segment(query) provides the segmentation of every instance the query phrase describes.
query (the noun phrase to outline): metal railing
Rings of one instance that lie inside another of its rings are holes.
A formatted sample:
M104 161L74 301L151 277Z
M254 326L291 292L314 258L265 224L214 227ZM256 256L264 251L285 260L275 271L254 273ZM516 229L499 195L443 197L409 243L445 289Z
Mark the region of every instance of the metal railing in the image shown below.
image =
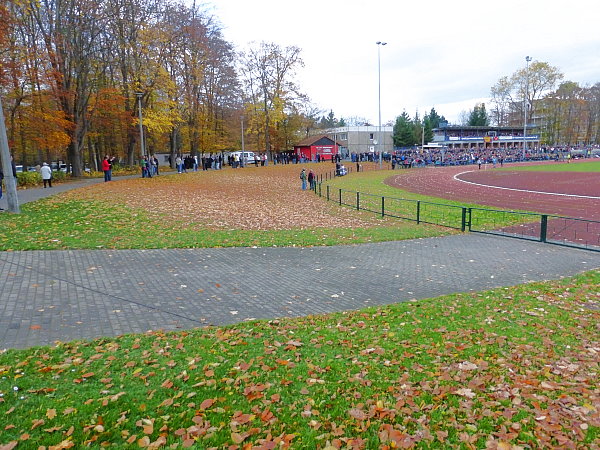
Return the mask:
M437 225L465 231L498 235L591 250L600 252L600 221L543 214L459 206L427 201L389 197L338 188L333 190L330 185L319 182L313 187L316 194L330 201L335 201L341 206L346 206L380 215L422 223Z

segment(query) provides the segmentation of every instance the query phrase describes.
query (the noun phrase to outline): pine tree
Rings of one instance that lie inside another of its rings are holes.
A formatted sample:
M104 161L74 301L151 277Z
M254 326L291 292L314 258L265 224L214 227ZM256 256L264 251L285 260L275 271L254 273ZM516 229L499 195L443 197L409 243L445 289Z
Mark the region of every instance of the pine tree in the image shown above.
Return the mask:
M407 147L411 146L415 144L414 139L413 129L413 125L411 120L405 110L402 115L398 116L394 125L393 130L393 141L395 146L400 147Z
M438 114L433 106L430 112L430 113L425 115L424 117L424 121L429 120L430 124L432 130L436 128L439 128L440 124L440 123L444 123L447 122L446 118L443 116L438 115Z
M469 126L488 126L490 121L486 111L485 104L481 103L482 104L476 104L474 108L470 113L468 123Z

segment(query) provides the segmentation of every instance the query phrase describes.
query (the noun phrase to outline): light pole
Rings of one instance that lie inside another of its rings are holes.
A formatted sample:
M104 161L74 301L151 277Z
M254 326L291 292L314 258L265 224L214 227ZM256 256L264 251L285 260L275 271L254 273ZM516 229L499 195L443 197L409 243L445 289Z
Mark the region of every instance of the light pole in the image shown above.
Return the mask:
M143 92L137 92L135 93L138 99L139 119L140 142L141 148L141 155L143 159L145 156L145 148L143 128L142 109L142 100Z
M380 170L382 167L382 156L381 143L383 139L381 127L381 79L380 56L380 50L381 46L388 44L385 42L377 41L378 55L378 104L379 126L378 132L379 138L379 162Z
M242 152L240 156L239 161L240 167L243 167L243 161L245 149L244 132L244 117L242 114L241 119L241 146Z
M528 94L529 72L528 74L529 68L529 62L533 59L529 56L526 56L526 84L525 88L524 107L524 123L523 128L524 132L523 147L523 160L525 160L526 155L527 143L526 139L527 131L527 110Z

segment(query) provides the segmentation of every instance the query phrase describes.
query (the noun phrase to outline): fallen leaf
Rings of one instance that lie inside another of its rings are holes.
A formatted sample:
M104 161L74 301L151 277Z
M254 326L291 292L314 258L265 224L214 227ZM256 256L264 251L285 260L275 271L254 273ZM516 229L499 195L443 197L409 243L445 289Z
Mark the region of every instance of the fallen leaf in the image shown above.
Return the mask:
M455 394L469 398L474 398L476 395L471 389L467 388L462 388L454 392Z

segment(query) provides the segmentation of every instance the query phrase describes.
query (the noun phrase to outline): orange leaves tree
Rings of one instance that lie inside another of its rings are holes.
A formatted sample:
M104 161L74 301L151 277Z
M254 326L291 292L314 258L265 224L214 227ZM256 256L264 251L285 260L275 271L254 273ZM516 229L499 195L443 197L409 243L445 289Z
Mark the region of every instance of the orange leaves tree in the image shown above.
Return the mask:
M167 2L156 0L73 0L61 1L11 0L0 5L0 41L8 43L0 54L3 70L0 82L7 99L7 122L12 147L16 147L19 161L39 162L45 153L54 158L67 159L75 176L81 173L84 162L92 163L105 153L121 157L132 165L138 154L138 106L136 92L141 92L147 137L151 152L168 149L196 153L203 147L215 151L231 146L230 127L224 125L235 107L237 77L233 67L234 51L223 39L215 21L197 6L189 7L182 1Z
M303 65L298 48L263 44L241 57L223 37L217 20L201 6L180 0L19 0L7 0L0 5L0 44L0 60L3 70L0 76L0 89L4 95L9 136L20 163L40 163L43 158L67 159L75 176L82 173L84 162L94 167L103 154L112 154L133 165L139 155L138 100L136 93L140 93L149 153L161 152L199 154L238 149L240 118L243 110L256 150L289 149L302 125L301 105L307 102L293 81L296 69Z

